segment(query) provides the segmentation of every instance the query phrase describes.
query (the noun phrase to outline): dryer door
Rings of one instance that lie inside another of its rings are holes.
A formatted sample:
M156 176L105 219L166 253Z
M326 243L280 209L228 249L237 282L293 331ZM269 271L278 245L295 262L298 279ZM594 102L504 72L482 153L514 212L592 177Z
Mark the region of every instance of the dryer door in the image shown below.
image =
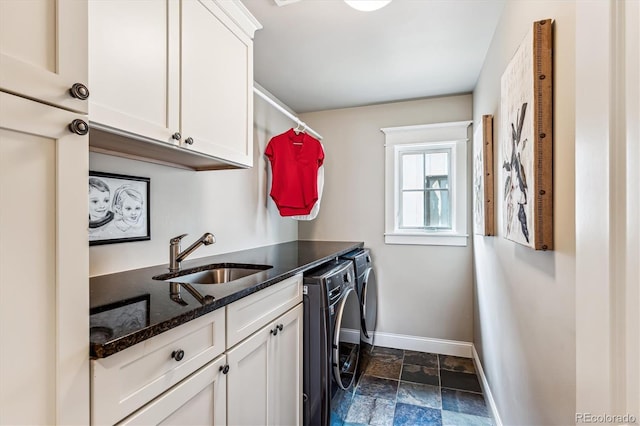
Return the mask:
M372 339L374 334L377 320L377 285L375 273L372 268L368 268L364 274L362 285L361 310L361 329L364 335L368 339Z
M341 388L346 390L353 384L356 374L359 357L359 336L355 333L348 333L346 329L342 329L343 320L346 312L350 312L359 311L359 304L357 294L352 286L347 287L342 296L335 315L332 348L332 364L335 381Z

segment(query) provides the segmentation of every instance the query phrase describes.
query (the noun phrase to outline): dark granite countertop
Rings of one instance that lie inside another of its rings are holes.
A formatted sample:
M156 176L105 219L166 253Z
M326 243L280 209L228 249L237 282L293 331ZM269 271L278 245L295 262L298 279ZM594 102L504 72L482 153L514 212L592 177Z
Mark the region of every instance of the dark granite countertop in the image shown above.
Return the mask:
M183 286L153 279L152 277L168 273L168 264L105 275L90 278L91 333L90 338L90 355L93 359L106 357L219 308L298 273L319 265L330 259L362 246L363 242L306 241L294 241L285 243L184 261L181 266L182 271L220 263L273 265L270 269L221 285L191 284L190 292ZM180 287L180 298L175 296L178 287ZM171 300L171 290L177 300Z

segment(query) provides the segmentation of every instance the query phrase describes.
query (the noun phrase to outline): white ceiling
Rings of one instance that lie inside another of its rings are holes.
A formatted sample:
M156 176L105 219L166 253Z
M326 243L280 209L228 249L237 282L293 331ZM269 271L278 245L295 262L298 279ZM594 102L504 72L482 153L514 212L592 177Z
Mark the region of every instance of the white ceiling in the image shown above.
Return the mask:
M243 0L244 4L264 27L255 34L254 47L254 80L298 113L469 92L473 90L505 2L505 0L394 0L387 6L375 12L362 12L354 10L341 0L304 0L279 7L274 0Z

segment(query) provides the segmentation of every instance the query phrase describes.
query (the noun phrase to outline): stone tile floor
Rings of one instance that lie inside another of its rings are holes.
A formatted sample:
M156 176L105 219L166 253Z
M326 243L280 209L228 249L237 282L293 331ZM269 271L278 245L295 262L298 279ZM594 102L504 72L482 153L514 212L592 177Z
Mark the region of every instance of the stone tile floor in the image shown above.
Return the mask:
M351 392L341 391L337 392L332 400L331 426L381 425L400 426L436 425L441 426L482 426L494 424L484 398L472 359L381 347L376 347L371 354L365 371Z

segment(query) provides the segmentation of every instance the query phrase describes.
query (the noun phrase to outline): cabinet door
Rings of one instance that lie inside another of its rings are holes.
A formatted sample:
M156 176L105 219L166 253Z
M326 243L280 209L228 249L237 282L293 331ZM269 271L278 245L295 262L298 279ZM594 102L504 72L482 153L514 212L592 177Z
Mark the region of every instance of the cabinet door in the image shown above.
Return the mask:
M253 50L251 38L236 26L234 22L223 12L213 0L182 0L182 17L181 52L182 56L181 95L181 125L184 147L245 166L251 166L253 161L253 139L252 135L253 117Z
M228 384L228 425L266 425L281 426L302 424L302 305L299 304L227 352L229 365ZM251 408L247 409L247 401L251 401Z
M224 354L215 360L151 402L120 423L120 425L174 425L178 426L201 425L226 425L226 376L221 370L225 364L226 358Z
M83 116L0 91L0 254L0 372L0 424L89 424L89 302L87 220L88 137L74 134L68 130L68 123Z
M87 0L53 0L47 1L1 0L0 5L0 89L74 111L87 113L87 101L71 97L69 90L76 82L87 86Z
M268 413L267 400L269 390L268 381L271 373L268 368L269 341L271 340L270 327L273 328L273 323L263 328L227 352L229 367L227 389L227 419L229 425L242 426L267 425L267 417Z
M280 426L290 426L302 424L302 397L303 323L303 306L300 304L276 320L274 325L279 329L278 334L272 337L270 342L269 363L270 380L268 396L269 416L269 425Z
M91 84L90 117L92 124L165 142L178 144L171 136L179 130L179 5L178 0L111 0L107 1L91 1L89 5L89 49L89 72Z

